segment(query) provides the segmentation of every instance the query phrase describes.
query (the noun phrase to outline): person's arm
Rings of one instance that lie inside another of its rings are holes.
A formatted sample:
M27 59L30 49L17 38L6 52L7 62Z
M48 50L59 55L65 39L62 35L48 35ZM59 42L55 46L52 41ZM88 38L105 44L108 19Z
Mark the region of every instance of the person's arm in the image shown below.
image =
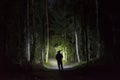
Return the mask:
M63 55L61 53L61 55L63 59Z

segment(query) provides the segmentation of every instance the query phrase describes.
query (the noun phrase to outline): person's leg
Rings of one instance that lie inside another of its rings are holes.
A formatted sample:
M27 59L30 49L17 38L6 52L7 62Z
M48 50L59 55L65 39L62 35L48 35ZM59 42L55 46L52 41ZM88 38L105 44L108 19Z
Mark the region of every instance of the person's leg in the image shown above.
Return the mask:
M63 63L61 61L61 68L63 71Z
M60 65L58 65L59 70L60 72Z
M60 62L58 62L58 68L60 72Z

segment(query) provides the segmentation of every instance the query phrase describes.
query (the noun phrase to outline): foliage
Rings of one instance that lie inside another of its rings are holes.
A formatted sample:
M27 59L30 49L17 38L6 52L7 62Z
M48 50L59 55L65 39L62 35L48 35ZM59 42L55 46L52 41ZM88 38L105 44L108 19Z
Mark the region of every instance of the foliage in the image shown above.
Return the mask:
M59 35L54 35L50 40L50 47L52 47L52 50L50 48L50 55L52 51L53 49L54 51L54 53L56 53L56 52L60 50L61 52L61 54L62 52L65 59L65 61L68 61L66 60L71 61L69 60L74 53L75 55L74 44L71 43L67 40L69 39L66 39ZM52 58L54 58L55 54L52 56L54 57ZM66 59L66 57L67 57L67 58Z

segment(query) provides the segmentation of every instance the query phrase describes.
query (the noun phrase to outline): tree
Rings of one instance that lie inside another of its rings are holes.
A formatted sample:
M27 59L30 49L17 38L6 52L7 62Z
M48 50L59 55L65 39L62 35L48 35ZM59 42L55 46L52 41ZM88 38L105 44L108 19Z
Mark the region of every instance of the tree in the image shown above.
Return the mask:
M80 58L78 50L79 49L78 46L78 34L76 28L76 19L74 16L74 27L75 39L76 51L77 58L78 62L80 62ZM75 14L73 15L75 16Z
M46 22L47 34L46 38L47 36L46 40L47 38L46 49L46 64L48 62L49 50L49 26L48 13L48 0L46 0L45 5L46 5L45 8L46 20Z

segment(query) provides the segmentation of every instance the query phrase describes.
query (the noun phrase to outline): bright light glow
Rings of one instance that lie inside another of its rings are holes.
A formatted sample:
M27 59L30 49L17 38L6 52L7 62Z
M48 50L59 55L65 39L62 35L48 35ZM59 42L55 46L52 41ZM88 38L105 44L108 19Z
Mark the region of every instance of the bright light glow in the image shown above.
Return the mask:
M63 50L63 60L65 60L65 52Z
M54 59L50 59L49 62L50 65L53 66L57 66L57 61Z
M66 56L67 50L66 52L66 47L60 46L59 46L55 48L56 52L58 51L62 51L61 52L63 55L63 60L66 61L67 61L66 58L67 54Z
M55 59L49 59L49 64L51 65L44 65L46 68L51 69L58 69L57 62ZM66 69L72 68L78 65L80 64L78 63L76 63L68 65L67 66L64 62L63 64L63 68Z

